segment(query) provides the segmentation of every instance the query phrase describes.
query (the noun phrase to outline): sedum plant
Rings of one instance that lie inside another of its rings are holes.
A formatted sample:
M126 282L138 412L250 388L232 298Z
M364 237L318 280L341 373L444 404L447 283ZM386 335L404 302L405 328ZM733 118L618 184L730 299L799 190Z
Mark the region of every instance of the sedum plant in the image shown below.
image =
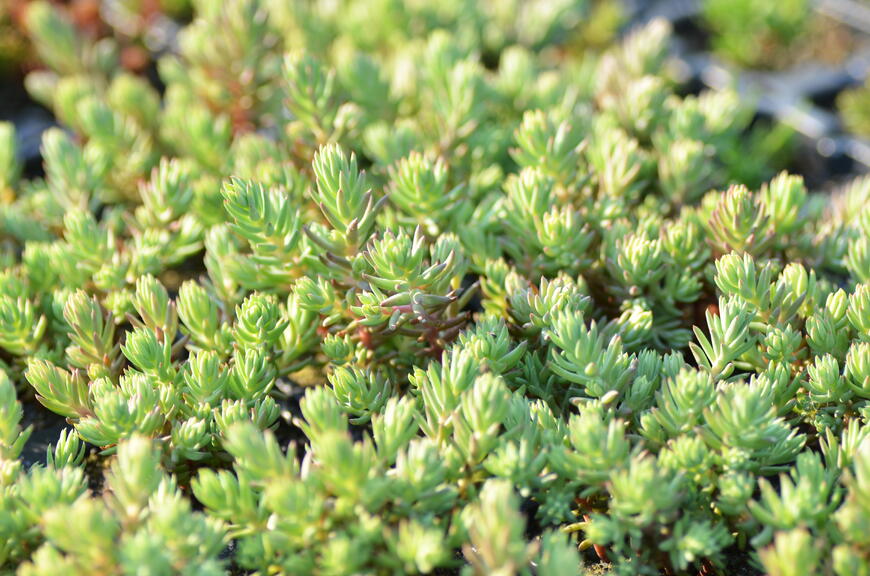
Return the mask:
M870 110L868 110L868 102L870 102L870 91L866 85L853 87L843 91L837 98L837 106L841 119L843 125L849 132L859 137L866 138L870 132Z
M617 575L727 573L736 557L773 574L856 574L869 570L865 529L870 388L870 179L859 178L829 198L808 191L800 177L776 172L781 151L731 92L682 96L668 73L668 26L656 20L602 51L567 41L584 16L602 8L583 2L527 3L518 17L513 3L287 4L268 0L194 1L194 18L158 65L165 92L118 68L84 38L33 34L46 64L27 84L66 126L43 135L44 176L21 178L12 127L0 124L0 529L0 568L22 574L425 574L578 575L602 561ZM58 414L68 426L42 463L28 467L21 455L31 429L22 426L24 410ZM63 22L46 4L36 2L32 18Z
M754 0L739 0L735 2L724 0L704 0L701 7L704 23L712 33L712 46L715 52L735 64L752 68L763 68L781 66L799 45L799 41L812 31L813 14L810 3L805 0L786 0L782 2L770 3Z
M17 565L19 574L87 574L97 570L104 573L133 573L143 568L160 573L189 574L225 574L225 563L218 557L226 541L226 530L220 520L192 510L192 503L181 493L175 478L162 470L160 450L154 440L138 435L132 436L117 447L117 455L106 471L100 495L90 491L84 467L85 447L79 435L64 431L55 446L49 446L45 464L26 469L18 459L32 428L21 429L22 408L16 397L14 385L4 373L0 373L0 398L3 402L0 412L0 465L3 471L0 483L0 530L4 543L0 550L0 559L6 567Z
M709 35L708 48L728 66L756 71L779 72L805 65L842 66L859 43L858 36L848 23L838 19L822 5L806 0L783 0L779 2L766 2L762 0L702 0L697 3L699 23Z

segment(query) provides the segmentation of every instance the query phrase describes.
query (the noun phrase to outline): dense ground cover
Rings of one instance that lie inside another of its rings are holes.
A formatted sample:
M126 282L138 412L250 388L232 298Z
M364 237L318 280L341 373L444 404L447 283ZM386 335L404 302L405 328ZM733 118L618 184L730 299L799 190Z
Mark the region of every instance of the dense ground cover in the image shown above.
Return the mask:
M0 123L0 568L22 574L582 574L598 563L618 574L870 574L870 178L858 177L831 195L808 191L801 177L781 172L789 147L733 91L686 93L670 73L668 23L655 20L611 42L616 14L605 2L414 2L290 3L268 0L201 1L165 54L150 54L160 78L131 72L121 55L140 36L91 35L47 2L29 2L24 19L42 67L27 76L26 89L63 124L42 135L43 174L23 178L14 126ZM58 414L68 424L41 463L21 459L36 412Z

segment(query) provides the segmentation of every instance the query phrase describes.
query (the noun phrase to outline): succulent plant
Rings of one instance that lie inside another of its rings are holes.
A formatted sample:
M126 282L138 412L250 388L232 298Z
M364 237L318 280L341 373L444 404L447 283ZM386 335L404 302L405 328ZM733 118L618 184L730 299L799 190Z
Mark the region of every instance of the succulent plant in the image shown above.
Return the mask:
M809 191L800 177L781 173L749 111L729 92L681 96L667 69L669 26L656 20L602 51L569 43L570 31L592 7L587 2L285 3L269 0L202 1L159 66L164 92L108 61L84 38L34 34L46 67L27 83L67 127L44 133L44 177L21 179L12 126L0 126L0 564L21 574L422 574L426 573L580 575L596 557L609 561L615 574L693 574L726 569L727 557L742 554L772 574L860 574L869 570L866 529L870 458L870 178L858 179L830 198ZM23 405L63 416L69 425L40 465L24 465ZM61 18L42 2L31 9Z

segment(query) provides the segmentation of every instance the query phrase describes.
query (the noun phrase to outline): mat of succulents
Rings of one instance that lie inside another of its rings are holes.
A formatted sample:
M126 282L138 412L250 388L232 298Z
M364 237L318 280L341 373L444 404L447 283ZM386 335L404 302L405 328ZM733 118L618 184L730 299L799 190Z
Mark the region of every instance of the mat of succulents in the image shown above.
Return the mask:
M855 576L870 572L870 176L818 188L806 185L792 130L759 118L753 104L731 89L698 91L680 83L671 54L672 26L659 18L634 27L627 6L611 0L378 1L286 2L280 0L59 2L16 0L0 12L4 86L11 86L0 123L0 573L25 575L404 575L690 575ZM35 129L27 110L39 110L53 127ZM724 3L710 1L705 17L714 19ZM746 49L721 37L719 50ZM25 150L33 137L40 143L37 157Z

